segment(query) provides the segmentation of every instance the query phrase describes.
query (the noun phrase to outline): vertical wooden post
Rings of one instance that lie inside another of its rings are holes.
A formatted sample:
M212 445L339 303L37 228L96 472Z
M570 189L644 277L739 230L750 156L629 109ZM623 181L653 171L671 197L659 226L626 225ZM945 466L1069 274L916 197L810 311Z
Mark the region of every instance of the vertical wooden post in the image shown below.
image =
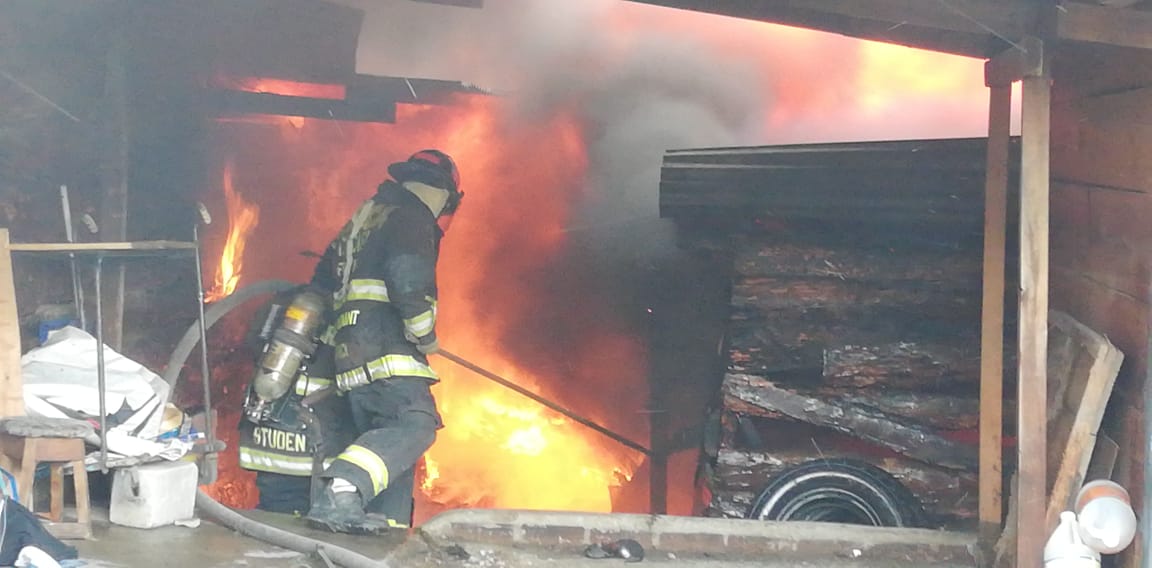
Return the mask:
M668 436L668 420L663 406L652 406L650 415L650 438L649 447L651 451L648 457L650 466L649 487L649 513L659 515L667 514L668 472L668 453L666 449ZM651 400L658 400L657 396Z
M1026 75L1023 80L1020 239L1020 282L1018 346L1019 352L1018 410L1017 419L1018 441L1018 470L1017 567L1037 568L1042 565L1042 550L1046 541L1047 469L1047 345L1049 241L1050 94L1049 67L1045 62L1039 72Z
M1002 513L1002 471L1003 377L1005 266L1011 99L1011 82L990 86L989 125L986 172L981 339L980 423L979 500L980 540L986 551L990 551L1001 533Z
M20 362L21 348L18 315L15 293L13 270L8 229L0 227L0 416L24 416L23 388Z

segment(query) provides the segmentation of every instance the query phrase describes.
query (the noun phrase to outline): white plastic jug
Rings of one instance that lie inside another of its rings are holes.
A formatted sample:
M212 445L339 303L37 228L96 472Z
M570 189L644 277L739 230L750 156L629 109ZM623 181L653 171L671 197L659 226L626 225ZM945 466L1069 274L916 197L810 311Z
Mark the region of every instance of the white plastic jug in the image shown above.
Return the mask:
M1134 538L1137 527L1137 519L1131 506L1129 494L1122 486L1107 480L1098 480L1086 483L1078 494L1075 507L1079 523L1079 532L1085 544L1103 554L1114 554L1122 551L1130 545Z
M1079 534L1075 512L1066 511L1061 513L1059 524L1046 543L1044 550L1044 568L1100 568L1100 554L1084 544Z

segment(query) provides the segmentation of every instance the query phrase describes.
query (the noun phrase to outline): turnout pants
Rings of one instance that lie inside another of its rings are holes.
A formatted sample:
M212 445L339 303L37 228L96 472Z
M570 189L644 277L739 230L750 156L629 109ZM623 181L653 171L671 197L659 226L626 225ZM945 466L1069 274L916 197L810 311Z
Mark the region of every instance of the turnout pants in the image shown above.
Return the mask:
M435 440L436 432L442 425L430 387L432 382L419 378L398 377L388 380L378 380L353 389L346 394L353 422L360 436L343 451L323 474L327 478L339 477L354 483L366 503L373 502L369 511L386 516L391 525L406 526L410 524L414 483L414 466Z

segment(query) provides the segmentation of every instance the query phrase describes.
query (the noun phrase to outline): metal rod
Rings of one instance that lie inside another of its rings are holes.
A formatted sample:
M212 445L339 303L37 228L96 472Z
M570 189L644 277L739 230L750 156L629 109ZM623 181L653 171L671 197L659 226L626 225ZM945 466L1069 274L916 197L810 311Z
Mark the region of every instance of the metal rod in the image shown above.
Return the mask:
M30 86L24 83L3 69L0 69L0 75L14 84L18 87L27 92L72 120L76 122L83 122L79 118L56 103L49 98Z
M1142 568L1152 568L1152 527L1149 527L1148 519L1152 519L1152 439L1149 435L1152 431L1152 414L1149 410L1152 406L1152 379L1149 379L1149 372L1146 371L1143 393L1144 399L1143 411L1144 437L1144 456L1143 495L1140 512L1139 535L1142 553L1140 564ZM1152 349L1148 349L1148 358L1152 361ZM1152 336L1149 344L1152 348Z
M532 392L441 348L437 354L502 386L518 393L544 406L565 416L570 419L602 434L623 445L647 455L652 455L652 451L642 445L604 427Z
M102 304L102 289L101 285L104 254L96 254L94 272L94 284L96 300L95 304L97 351L97 367L100 435L100 457L99 464L101 472L107 472L107 420L105 386L106 381L105 370L104 343Z
M74 298L74 305L81 329L87 330L87 321L84 307L83 290L78 270L76 257L75 253L69 253L72 283ZM60 189L67 243L75 243L68 190L67 185L61 185Z
M193 237L195 257L197 292L198 324L200 339L201 370L206 433L209 450L204 457L206 469L212 470L206 473L206 478L213 481L217 478L215 468L216 462L215 450L216 442L214 423L212 412L211 380L206 335L207 327L205 323L204 296L200 243L198 225L193 225Z

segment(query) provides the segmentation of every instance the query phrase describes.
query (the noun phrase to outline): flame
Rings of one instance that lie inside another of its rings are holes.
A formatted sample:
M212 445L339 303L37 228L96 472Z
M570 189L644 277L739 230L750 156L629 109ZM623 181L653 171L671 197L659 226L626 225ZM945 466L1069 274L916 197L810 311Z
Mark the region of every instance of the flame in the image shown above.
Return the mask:
M266 124L216 121L225 163L246 164L275 163L277 168L245 168L245 179L257 179L249 195L257 202L274 199L278 207L264 207L261 226L248 241L263 246L244 268L245 279L285 278L307 280L315 263L295 255L298 250L322 251L355 209L387 175L386 165L424 147L438 147L452 155L460 167L465 201L441 247L439 339L447 348L520 385L577 410L606 426L637 430L610 409L600 409L599 396L615 402L636 389L627 378L644 376L646 366L642 345L626 333L602 324L612 319L609 308L592 295L582 298L575 288L596 289L587 282L558 273L554 284L544 277L564 253L573 204L582 196L587 159L581 126L571 113L560 113L541 121L515 121L497 99L468 95L448 106L414 105L399 108L397 124L338 123L307 118L292 132ZM447 507L491 507L612 511L613 494L630 479L642 456L521 396L436 357L432 362L443 380L433 389L444 424L420 471L417 521ZM565 341L542 338L544 330L572 327ZM552 364L525 362L527 352L545 356ZM549 296L572 287L563 303ZM566 312L548 314L547 304ZM629 436L643 439L643 429ZM288 199L285 188L295 188Z
M255 93L263 93L287 96L343 100L346 96L346 87L340 84L318 83L305 82L266 77L233 77L220 75L214 78L212 84L217 87Z
M249 236L259 222L259 207L246 201L235 191L233 181L233 163L227 163L223 171L223 187L229 224L229 231L217 270L213 286L205 295L205 302L212 302L228 296L234 291L240 279L245 248Z
M580 97L589 94L578 90L549 98L550 106L527 117L511 112L502 98L460 97L450 106L412 105L399 107L395 125L352 123L281 117L215 122L222 161L236 160L252 183L254 201L278 204L266 208L260 243L270 243L245 268L246 279L284 278L302 281L310 277L313 263L299 259L296 251L322 251L351 214L386 175L387 165L421 148L441 148L453 156L461 168L465 201L444 241L440 259L440 341L445 347L470 361L632 438L643 440L648 431L642 417L647 352L634 331L616 315L591 271L575 270L569 240L575 206L587 197L588 139ZM725 65L735 64L748 73L727 73L745 94L764 107L759 143L901 136L890 128L906 108L948 100L949 109L920 122L938 135L964 135L955 125L972 123L979 136L987 103L978 61L884 46L758 22L716 18L631 3L616 3L603 27L611 29L601 53L555 64L554 68L609 72L583 82L592 85L611 76L613 59L637 50L640 35L656 29ZM431 361L443 380L433 390L445 425L420 467L416 522L447 506L609 511L643 458L601 435L444 360ZM278 85L259 88L293 95L292 86ZM962 72L963 82L940 80L939 75Z

